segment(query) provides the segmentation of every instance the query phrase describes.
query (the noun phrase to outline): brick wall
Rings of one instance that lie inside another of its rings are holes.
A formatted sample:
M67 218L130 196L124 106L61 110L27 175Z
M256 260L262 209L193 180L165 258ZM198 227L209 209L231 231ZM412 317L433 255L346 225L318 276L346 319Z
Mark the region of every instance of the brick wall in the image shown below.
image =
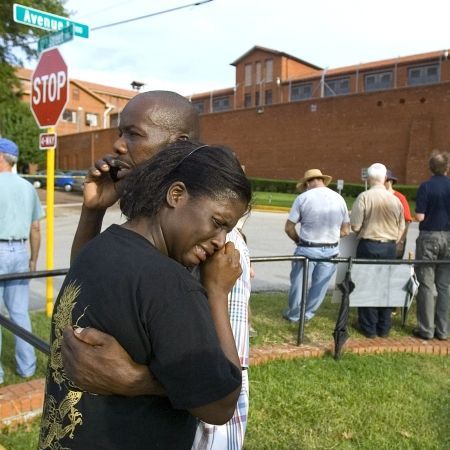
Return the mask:
M372 162L383 162L397 174L400 183L418 183L428 177L427 161L432 148L450 151L450 81L442 84L325 98L263 107L264 111L258 113L256 108L201 115L201 139L208 143L224 144L233 148L250 176L284 179L299 179L306 169L318 168L338 179L356 182L360 181L361 168L369 166ZM116 129L59 137L57 168L86 168L99 157L112 151L112 144L117 135Z

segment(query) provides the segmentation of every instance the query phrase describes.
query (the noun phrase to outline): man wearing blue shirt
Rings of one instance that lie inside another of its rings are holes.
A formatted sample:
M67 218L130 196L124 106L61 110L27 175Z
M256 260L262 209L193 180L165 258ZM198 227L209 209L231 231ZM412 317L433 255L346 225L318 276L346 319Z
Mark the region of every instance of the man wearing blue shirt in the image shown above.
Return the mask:
M449 168L449 153L434 151L431 156L429 162L429 168L433 175L430 179L420 185L416 200L416 218L419 222L419 236L416 242L416 259L433 261L442 260L450 260L450 180L447 175ZM417 326L413 331L414 336L427 340L435 338L442 340L446 340L448 336L448 313L450 294L450 264L418 265L415 270L420 284L417 296ZM437 297L435 302L434 295L434 288L437 292Z
M0 274L35 271L40 243L40 228L39 221L44 215L37 193L31 183L11 171L18 158L18 147L14 142L0 137ZM31 331L31 325L28 311L29 299L29 280L0 281L0 296L4 302L12 321L26 330ZM15 353L17 373L23 377L29 377L34 374L36 367L36 358L33 346L16 337ZM0 364L0 384L3 383L3 370ZM28 253L27 244L29 238L30 254Z

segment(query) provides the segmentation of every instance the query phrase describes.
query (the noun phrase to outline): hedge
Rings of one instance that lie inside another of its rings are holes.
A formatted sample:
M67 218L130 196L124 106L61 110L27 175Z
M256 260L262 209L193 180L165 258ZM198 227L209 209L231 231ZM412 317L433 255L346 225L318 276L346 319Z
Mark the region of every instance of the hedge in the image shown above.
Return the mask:
M296 188L298 181L290 180L278 180L253 177L249 177L253 191L266 192L294 193L298 192ZM365 190L365 185L358 183L345 183L342 193L344 195L353 197L357 197L357 195ZM418 187L417 185L395 185L395 189L404 194L409 201L415 201ZM329 186L333 190L337 191L336 183L332 182Z

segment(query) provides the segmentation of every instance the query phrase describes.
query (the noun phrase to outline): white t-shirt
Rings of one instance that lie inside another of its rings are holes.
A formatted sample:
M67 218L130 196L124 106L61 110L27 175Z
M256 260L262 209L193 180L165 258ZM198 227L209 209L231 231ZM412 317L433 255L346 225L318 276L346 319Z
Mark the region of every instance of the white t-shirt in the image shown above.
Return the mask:
M289 213L288 220L294 223L300 223L300 231L299 235L302 240L315 243L334 243L339 241L340 235L340 230L343 223L349 223L350 221L346 204L342 196L334 191L326 187L317 187L309 190L299 195L294 202Z

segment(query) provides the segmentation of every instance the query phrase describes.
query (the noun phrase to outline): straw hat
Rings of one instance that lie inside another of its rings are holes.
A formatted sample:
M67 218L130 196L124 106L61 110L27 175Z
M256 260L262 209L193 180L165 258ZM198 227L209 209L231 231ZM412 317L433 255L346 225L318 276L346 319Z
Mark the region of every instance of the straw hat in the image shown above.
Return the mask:
M306 186L306 182L312 179L317 178L321 178L323 181L325 186L328 186L332 179L332 177L328 175L322 174L321 170L317 169L310 169L305 172L303 177L296 185L297 189L302 189Z

